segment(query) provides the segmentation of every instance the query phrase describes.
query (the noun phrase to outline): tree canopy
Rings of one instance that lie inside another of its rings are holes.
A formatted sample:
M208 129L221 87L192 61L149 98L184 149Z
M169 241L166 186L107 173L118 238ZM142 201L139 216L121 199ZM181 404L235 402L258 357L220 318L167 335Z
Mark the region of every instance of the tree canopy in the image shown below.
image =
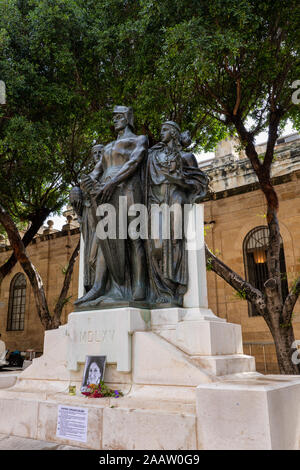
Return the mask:
M77 182L79 174L87 164L91 145L95 141L104 143L111 140L113 128L110 124L111 108L116 103L132 105L135 113L137 132L147 133L151 144L158 140L160 125L164 119L174 119L184 129L189 129L197 147L210 151L223 136L232 133L239 134L244 145L273 122L281 128L289 117L299 126L299 108L291 102L292 83L300 77L299 51L300 33L300 7L297 1L215 0L211 2L200 0L87 0L0 0L0 79L6 82L7 104L0 107L0 196L2 204L16 220L31 221L39 214L47 214L60 209L66 200L68 188ZM273 132L275 142L277 133Z
M65 200L67 187L76 177L86 151L86 146L82 147L87 131L84 127L85 115L83 120L77 117L83 110L82 97L76 90L74 77L71 72L72 26L67 22L67 18L59 20L60 14L55 6L47 8L48 16L52 10L52 17L45 21L45 12L42 16L44 6L38 2L16 1L1 1L0 6L0 77L6 83L7 97L7 104L0 109L0 195L2 204L16 219L31 221L39 211L58 211ZM51 36L56 40L50 47ZM61 35L56 34L62 26ZM66 42L68 35L70 40Z
M223 136L237 134L256 174L267 203L267 221L270 233L268 256L268 281L263 292L254 289L213 258L214 270L236 289L245 289L247 299L255 304L265 319L276 342L285 337L277 352L282 369L293 373L296 369L288 364L293 336L291 321L292 311L300 293L300 279L284 303L282 299L279 262L280 230L277 217L279 202L270 176L276 139L288 118L299 128L299 107L292 102L293 83L300 78L300 4L295 0L216 0L212 1L202 0L0 0L0 79L6 82L7 104L0 107L0 207L3 220L14 230L8 218L31 223L31 231L24 234L23 243L27 245L48 212L59 210L66 199L69 186L75 184L89 160L89 150L93 142L105 143L112 140L113 130L110 121L112 106L116 104L130 105L134 108L137 133L147 134L151 145L158 140L161 123L165 120L173 119L185 130L190 130L195 147L210 151ZM255 146L255 137L263 130L269 131L265 155L259 159ZM0 269L0 277L9 271ZM279 329L282 324L289 327Z

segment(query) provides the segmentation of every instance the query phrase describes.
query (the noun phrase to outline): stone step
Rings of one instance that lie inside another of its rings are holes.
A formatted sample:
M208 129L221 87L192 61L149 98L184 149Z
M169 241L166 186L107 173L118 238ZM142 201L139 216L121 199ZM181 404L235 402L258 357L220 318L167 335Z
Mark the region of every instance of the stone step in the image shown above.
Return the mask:
M162 410L168 412L178 412L195 413L196 387L186 387L137 385L133 384L124 390L124 388L121 384L117 388L123 391L124 396L117 399L113 398L90 399L85 397L78 392L74 397L67 394L57 394L48 396L49 401L59 401L62 403L70 403L75 406L82 406L87 405L92 406L104 406L114 408L142 409L155 410Z
M183 411L182 407L172 411L165 409L166 400L162 400L160 404L161 409L147 409L135 408L136 400L132 400L129 407L120 401L118 406L108 404L100 399L83 399L76 403L76 397L66 396L50 397L48 401L27 399L26 394L20 394L19 398L0 398L0 434L5 435L22 437L32 441L39 442L55 443L61 446L74 446L82 448L116 450L179 450L184 449L188 450L197 449L196 419L195 412ZM88 410L87 442L77 442L71 439L60 438L56 436L58 409L60 404L72 406L79 406ZM158 401L158 394L151 402ZM175 404L175 398L170 396L169 401L173 399ZM180 398L180 391L177 392Z
M154 334L158 336L162 341L168 344L180 353L188 363L193 364L204 373L211 374L211 376L223 376L228 374L232 374L244 372L250 372L255 371L255 359L254 357L242 354L206 355L190 355L177 344L174 344L173 339L167 335L165 330L161 332L157 330ZM151 339L148 332L147 339ZM142 333L135 333L135 335L144 334Z
M33 439L9 435L1 434L0 437L0 450L83 450L82 448L74 446L65 445L61 445L57 443L50 442Z
M191 356L191 360L198 366L205 370L207 370L213 374L217 376L225 376L230 374L234 374L244 372L255 372L255 359L254 357L241 354L233 354L231 355L209 356Z

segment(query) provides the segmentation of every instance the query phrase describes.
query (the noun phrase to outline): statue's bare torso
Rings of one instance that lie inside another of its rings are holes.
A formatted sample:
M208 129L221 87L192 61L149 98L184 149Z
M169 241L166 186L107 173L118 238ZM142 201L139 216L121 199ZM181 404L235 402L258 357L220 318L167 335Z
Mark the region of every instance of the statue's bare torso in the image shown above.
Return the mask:
M117 184L130 177L134 174L139 164L143 159L146 154L147 144L147 140L145 136L136 136L130 132L130 135L122 137L112 142L105 146L103 153L101 165L103 174L101 180L102 182L106 182L108 179L115 178Z

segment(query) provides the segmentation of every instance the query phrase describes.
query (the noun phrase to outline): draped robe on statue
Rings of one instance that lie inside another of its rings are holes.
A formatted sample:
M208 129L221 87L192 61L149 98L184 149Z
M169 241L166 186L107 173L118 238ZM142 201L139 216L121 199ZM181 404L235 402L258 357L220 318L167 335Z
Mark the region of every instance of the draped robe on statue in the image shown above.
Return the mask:
M147 242L147 254L149 269L149 276L151 292L151 301L157 304L168 304L182 306L183 296L187 290L188 280L187 252L185 248L184 222L184 204L190 204L200 201L207 191L208 180L206 175L199 169L194 155L177 150L171 152L164 143L159 143L150 149L146 168L147 192L146 197L150 223L149 238ZM166 204L170 207L175 204L180 206L180 215L176 206L174 215L171 211L170 238L162 238L160 232L160 240L153 239L151 235L151 208L152 204ZM166 173L174 176L178 183L169 180ZM185 187L181 186L178 181L184 181ZM181 224L179 232L175 224ZM181 238L176 238L177 234L181 232Z

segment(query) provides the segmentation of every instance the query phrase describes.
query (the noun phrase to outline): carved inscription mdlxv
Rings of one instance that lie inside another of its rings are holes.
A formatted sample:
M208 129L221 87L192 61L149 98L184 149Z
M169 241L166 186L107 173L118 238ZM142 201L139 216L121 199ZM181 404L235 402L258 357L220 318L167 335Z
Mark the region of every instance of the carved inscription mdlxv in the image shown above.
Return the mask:
M84 343L82 344L97 342L95 343L108 342L113 342L115 334L115 330L83 330L79 332L79 343Z

